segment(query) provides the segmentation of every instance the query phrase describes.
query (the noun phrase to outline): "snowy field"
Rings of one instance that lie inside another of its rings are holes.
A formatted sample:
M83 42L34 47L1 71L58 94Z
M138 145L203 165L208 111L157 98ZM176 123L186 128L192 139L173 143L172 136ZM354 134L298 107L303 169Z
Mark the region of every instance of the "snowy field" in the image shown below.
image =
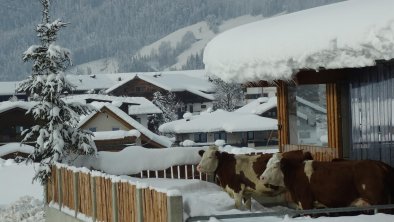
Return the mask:
M18 221L29 222L40 222L44 221L43 203L42 202L43 194L41 186L35 183L31 184L31 179L34 173L34 165L17 164L11 161L5 161L0 159L0 206L0 222L14 222ZM197 180L181 180L159 179L145 179L142 181L156 187L160 187L164 189L177 189L182 193L184 202L184 217L192 216L249 213L248 211L239 211L233 207L233 200L217 186L214 184ZM306 218L272 217L265 217L264 221L272 222L293 221L333 222L342 221L346 222L355 221L365 222L370 221L375 221L390 222L394 221L394 215L377 214L372 216L363 215L354 217L346 217L326 218L322 217L317 219ZM219 220L211 217L210 222L227 221L253 222L262 221L262 218L249 218L226 220ZM264 207L256 202L253 202L252 211L257 212L272 211L272 209ZM142 180L136 178L124 177L133 181Z

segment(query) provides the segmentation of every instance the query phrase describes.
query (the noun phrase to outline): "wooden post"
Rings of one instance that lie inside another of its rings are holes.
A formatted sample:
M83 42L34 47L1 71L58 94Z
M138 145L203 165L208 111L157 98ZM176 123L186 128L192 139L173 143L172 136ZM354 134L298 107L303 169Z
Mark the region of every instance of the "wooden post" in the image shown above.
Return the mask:
M78 197L78 185L79 175L78 177L79 173L78 172L74 172L73 175L73 182L74 194L73 192L74 196L74 207L75 213L74 217L76 218L78 213L79 204Z
M136 195L135 199L136 199L137 222L144 222L143 213L143 189L137 186L136 191Z
M96 222L97 217L97 213L96 196L96 184L95 177L91 176L90 178L91 182L91 187L92 203L92 221L95 222Z
M183 207L182 196L180 195L169 195L171 196L167 196L167 212L168 210L167 217L167 221L172 222L183 222Z
M116 182L112 182L112 214L113 222L118 222L118 212L117 195L117 184Z
M58 198L59 210L61 210L62 204L62 186L61 171L60 169L56 167L57 174L58 186Z

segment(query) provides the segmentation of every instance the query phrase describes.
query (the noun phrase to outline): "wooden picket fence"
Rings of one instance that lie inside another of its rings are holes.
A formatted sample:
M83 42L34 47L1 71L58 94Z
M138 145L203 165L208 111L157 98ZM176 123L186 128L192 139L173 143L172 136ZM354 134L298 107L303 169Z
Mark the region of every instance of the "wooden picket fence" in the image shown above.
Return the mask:
M63 165L57 165L52 167L51 177L47 184L46 195L46 201L52 207L58 207L59 210L68 209L67 212L74 212L73 216L78 217L79 214L92 218L93 221L134 222L164 222L181 221L183 211L179 212L174 212L180 214L174 216L174 213L169 213L168 208L175 202L176 205L182 204L182 198L166 195L168 194L149 187L140 187L128 181L117 179L114 180L114 176L107 175L97 172L92 172L86 169L71 168Z
M321 161L331 161L331 160L339 157L338 154L338 149L335 148L323 147L308 145L301 145L285 144L283 147L283 152L286 152L296 150L302 150L311 152L312 155L314 160Z
M209 181L210 179L208 175L197 171L196 169L196 165L190 164L188 165L175 165L163 170L144 170L139 173L131 175L129 176L140 178L160 178L179 179L197 179L205 181Z

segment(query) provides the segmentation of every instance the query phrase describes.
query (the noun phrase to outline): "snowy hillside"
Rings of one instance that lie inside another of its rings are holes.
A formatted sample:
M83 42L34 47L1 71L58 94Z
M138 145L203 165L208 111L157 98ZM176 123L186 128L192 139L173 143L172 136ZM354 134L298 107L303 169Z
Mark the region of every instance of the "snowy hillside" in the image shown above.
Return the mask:
M87 74L88 75L92 73L96 74L117 73L118 73L119 67L119 63L116 59L112 58L108 58L106 59L102 59L90 62L75 66L71 67L67 72L67 73L77 75L83 75Z
M177 43L181 42L182 38L188 32L192 32L196 38L196 42L194 42L191 46L176 57L176 63L168 69L181 69L183 65L185 65L188 57L199 53L203 50L208 42L214 37L218 34L229 29L245 24L253 22L258 21L264 18L263 16L259 15L257 16L245 15L236 18L227 20L222 23L218 28L219 33L214 33L209 27L206 21L204 21L182 28L149 45L144 47L136 53L136 55L143 56L149 56L153 52L158 52L160 45L164 42L169 42L172 48L176 47Z

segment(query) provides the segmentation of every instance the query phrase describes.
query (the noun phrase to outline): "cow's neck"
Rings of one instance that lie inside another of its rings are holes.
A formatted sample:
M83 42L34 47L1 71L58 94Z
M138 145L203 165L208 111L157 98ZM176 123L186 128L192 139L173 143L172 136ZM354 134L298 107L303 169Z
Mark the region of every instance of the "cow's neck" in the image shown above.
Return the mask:
M219 163L217 168L215 172L216 175L220 177L224 173L227 171L232 170L228 167L234 166L235 169L236 160L234 154L230 154L226 152L221 152L219 158Z

